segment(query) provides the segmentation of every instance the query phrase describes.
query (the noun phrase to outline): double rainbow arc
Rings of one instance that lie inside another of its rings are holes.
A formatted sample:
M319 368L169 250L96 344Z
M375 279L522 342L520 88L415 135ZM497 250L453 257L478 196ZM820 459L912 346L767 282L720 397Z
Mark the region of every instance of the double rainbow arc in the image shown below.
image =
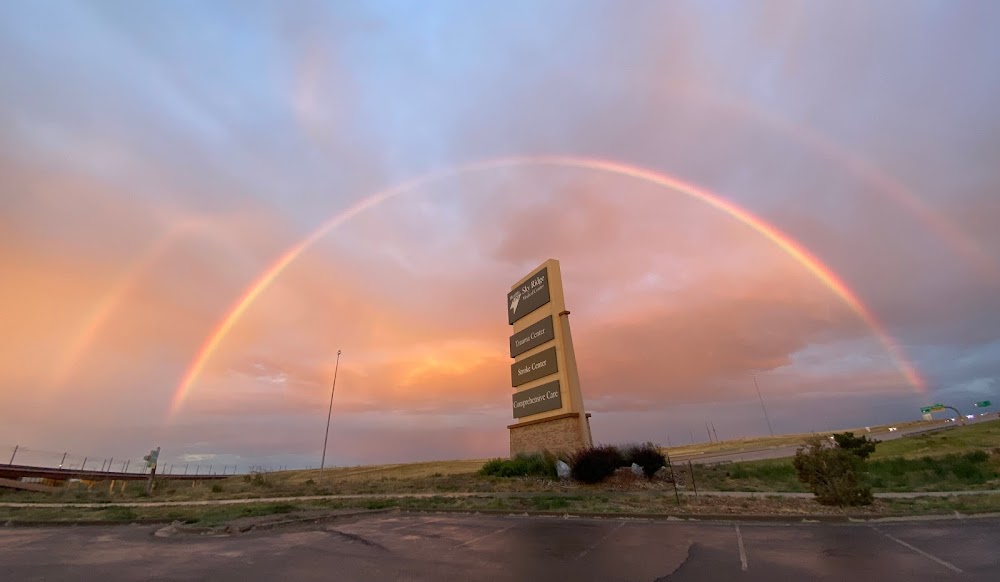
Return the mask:
M896 343L856 294L838 277L834 271L793 239L755 215L718 195L669 175L615 161L580 157L547 155L541 156L500 158L466 164L425 174L366 197L329 219L307 237L284 252L251 283L231 306L201 346L178 386L172 399L169 415L173 416L179 411L206 365L233 327L259 296L303 253L336 228L357 215L385 201L437 181L461 175L517 166L533 166L575 168L630 177L682 193L730 216L765 237L806 269L850 307L880 341L907 382L917 391L926 392L924 381Z

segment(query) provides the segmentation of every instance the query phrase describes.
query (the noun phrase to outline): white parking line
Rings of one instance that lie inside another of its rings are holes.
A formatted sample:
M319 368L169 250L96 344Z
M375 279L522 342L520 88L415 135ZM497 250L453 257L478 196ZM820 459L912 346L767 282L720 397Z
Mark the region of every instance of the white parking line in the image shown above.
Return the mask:
M748 570L748 564L747 557L739 525L735 525L735 529L738 543L739 553L741 564L741 570L745 572Z
M626 523L623 521L619 522L617 526L613 528L606 534L600 538L600 539L577 555L575 559L579 559L588 553L602 543L616 531L622 527Z
M872 529L873 529L892 540L938 563L959 574L963 573L963 571L950 563L928 553L892 535L880 530L872 525Z
M463 543L453 547L452 549L457 549L463 547L481 540L494 535L501 533L510 529L514 527L519 524L515 524L508 526L492 532L473 539L467 541Z

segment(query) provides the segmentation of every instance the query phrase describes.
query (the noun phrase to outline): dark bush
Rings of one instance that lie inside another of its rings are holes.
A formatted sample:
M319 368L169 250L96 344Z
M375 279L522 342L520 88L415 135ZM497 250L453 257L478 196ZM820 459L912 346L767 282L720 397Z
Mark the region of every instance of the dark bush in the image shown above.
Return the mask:
M634 463L642 467L644 473L647 478L651 478L660 468L667 466L667 461L665 456L655 444L647 442L641 445L634 445L627 448L623 451L623 455L625 464L630 466Z
M800 481L807 484L821 504L843 506L870 505L873 501L872 489L863 482L864 459L853 453L839 447L831 447L822 438L814 437L805 446L797 451L793 463Z
M986 451L980 450L977 450L969 452L962 456L971 463L986 463L989 459L989 455Z
M853 454L861 459L867 459L875 450L876 444L882 441L874 440L870 440L864 435L858 437L848 431L843 433L838 433L833 435L834 440L839 447L844 450Z
M486 462L480 470L480 475L508 478L526 476L536 476L554 479L558 476L555 467L555 457L550 454L519 454L510 459L497 458Z
M582 449L573 454L570 461L572 477L578 481L590 484L597 483L614 473L617 468L628 465L621 451L616 447L609 445Z
M974 484L981 484L987 481L990 477L990 473L982 463L976 463L971 461L967 458L963 458L954 463L952 470L955 476L967 483Z

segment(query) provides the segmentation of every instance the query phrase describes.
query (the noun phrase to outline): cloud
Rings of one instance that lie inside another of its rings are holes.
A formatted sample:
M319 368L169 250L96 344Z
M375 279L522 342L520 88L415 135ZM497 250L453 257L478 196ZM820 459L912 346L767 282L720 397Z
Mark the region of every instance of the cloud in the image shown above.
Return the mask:
M980 399L995 389L1000 249L996 198L1000 73L981 61L1000 47L991 30L996 8L949 10L889 3L858 12L766 4L741 6L738 18L709 4L469 6L439 12L313 5L249 8L234 16L218 6L176 13L152 7L84 6L56 13L33 5L2 8L0 54L8 75L0 75L0 264L0 407L20 413L0 428L0 442L27 439L53 449L94 425L78 446L111 450L123 438L145 443L150 418L159 421L197 352L231 307L266 268L313 229L360 199L422 173L492 156L553 153L613 159L677 176L750 210L824 261L866 305L928 379L932 395L913 395L864 321L793 259L746 226L690 197L633 179L577 168L517 167L440 179L362 212L301 255L245 312L210 359L180 414L155 428L171 453L309 462L327 408L338 348L342 350L335 400L337 458L350 462L504 454L511 411L503 298L510 284L549 257L561 260L585 394L601 439L688 435L688 419L714 414L735 433L765 430L745 409L756 405L749 374L756 373L780 426L803 429L905 417L934 394Z

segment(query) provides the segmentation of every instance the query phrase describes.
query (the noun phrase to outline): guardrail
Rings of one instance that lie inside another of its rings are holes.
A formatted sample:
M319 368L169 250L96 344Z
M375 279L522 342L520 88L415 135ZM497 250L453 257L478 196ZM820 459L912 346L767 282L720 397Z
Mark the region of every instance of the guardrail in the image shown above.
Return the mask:
M133 473L72 469L18 465L0 465L0 478L16 480L29 479L45 479L59 481L67 481L73 479L92 481L101 481L120 480L124 481L149 479L149 473ZM230 474L181 474L159 473L154 477L164 480L185 480L189 481L222 479L233 476Z

